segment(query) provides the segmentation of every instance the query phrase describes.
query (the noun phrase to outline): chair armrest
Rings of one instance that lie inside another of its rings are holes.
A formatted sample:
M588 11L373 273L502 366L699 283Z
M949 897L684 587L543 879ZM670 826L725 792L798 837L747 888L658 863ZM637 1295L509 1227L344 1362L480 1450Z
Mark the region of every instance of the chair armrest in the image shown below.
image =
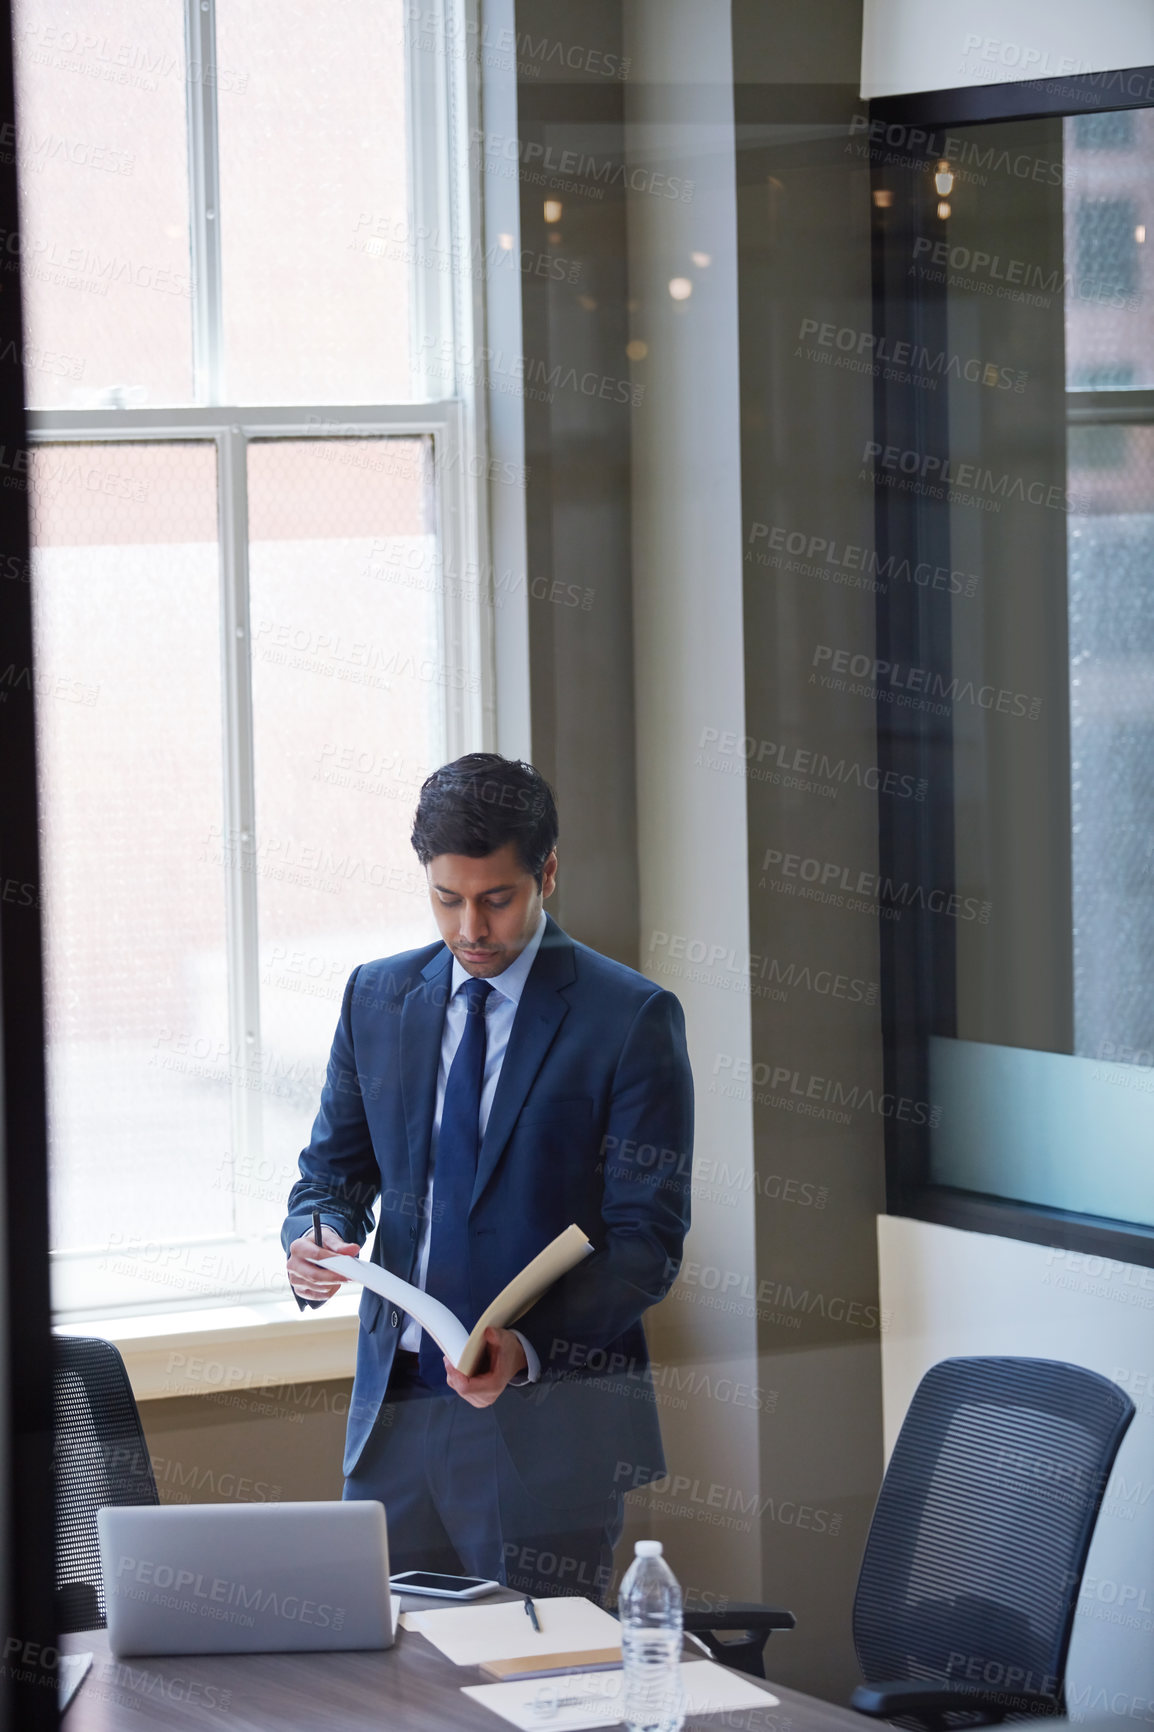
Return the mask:
M851 1707L864 1714L889 1719L900 1715L939 1714L950 1712L987 1713L1002 1719L1007 1713L1041 1716L1061 1715L1064 1711L1063 1703L1052 1695L1021 1689L996 1690L963 1682L947 1683L934 1680L909 1680L878 1683L856 1687L851 1698Z
M769 1632L794 1629L796 1620L791 1611L754 1602L729 1602L723 1607L712 1611L688 1611L683 1614L683 1629L690 1633L715 1630L752 1630Z
M751 1602L729 1602L714 1611L694 1611L683 1614L683 1629L722 1664L759 1679L765 1679L764 1645L774 1630L790 1630L796 1625L794 1615L787 1610ZM733 1640L724 1640L720 1632L732 1632Z

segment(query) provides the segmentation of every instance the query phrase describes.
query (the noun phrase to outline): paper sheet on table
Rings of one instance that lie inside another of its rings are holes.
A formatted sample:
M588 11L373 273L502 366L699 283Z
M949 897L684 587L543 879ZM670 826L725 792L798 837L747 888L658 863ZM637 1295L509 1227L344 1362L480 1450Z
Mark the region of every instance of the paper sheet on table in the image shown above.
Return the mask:
M455 1665L468 1666L491 1660L520 1658L538 1653L576 1653L621 1645L621 1628L616 1619L589 1600L578 1597L534 1598L540 1631L534 1630L521 1599L490 1604L475 1604L403 1614L403 1627L423 1634ZM504 1687L523 1689L522 1685Z
M315 1259L320 1265L363 1284L401 1308L427 1330L454 1366L471 1376L482 1355L486 1327L507 1327L520 1318L553 1283L592 1253L592 1245L581 1229L573 1223L554 1239L515 1276L488 1306L470 1333L444 1304L377 1264L345 1255Z
M525 1681L462 1687L464 1693L524 1732L573 1732L621 1724L623 1673L617 1672L572 1673L545 1681ZM708 1661L695 1661L681 1664L681 1674L686 1696L686 1717L753 1708L774 1709L780 1700L745 1676ZM750 1720L751 1731L758 1723Z
M60 1654L58 1670L58 1712L62 1715L71 1702L92 1665L94 1657L93 1652L86 1652Z

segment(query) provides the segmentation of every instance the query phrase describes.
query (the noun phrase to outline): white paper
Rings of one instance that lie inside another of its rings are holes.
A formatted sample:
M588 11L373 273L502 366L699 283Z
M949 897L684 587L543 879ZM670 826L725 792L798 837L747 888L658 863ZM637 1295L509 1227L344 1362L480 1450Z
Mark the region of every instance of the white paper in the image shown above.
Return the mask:
M540 1633L533 1628L521 1598L487 1605L477 1604L404 1614L404 1627L424 1634L454 1665L465 1666L496 1660L519 1659L539 1654L572 1653L620 1646L622 1628L616 1619L589 1600L577 1597L535 1598L533 1602L541 1628Z
M316 1260L320 1265L370 1288L382 1297L397 1305L427 1330L453 1365L457 1365L470 1334L444 1304L373 1262L341 1255Z
M92 1665L94 1657L93 1652L85 1652L59 1654L58 1677L58 1712L62 1715L80 1686Z
M623 1673L619 1670L610 1672L575 1672L541 1681L521 1681L462 1687L465 1694L525 1732L575 1732L621 1724L623 1701ZM750 1708L771 1709L779 1705L779 1699L747 1676L708 1661L681 1663L686 1718Z
M486 1326L507 1327L525 1313L554 1282L593 1252L593 1247L580 1228L573 1223L538 1253L490 1303L470 1333L444 1304L370 1260L341 1256L314 1259L319 1265L361 1283L402 1308L430 1334L455 1367L473 1376L485 1351L484 1336Z

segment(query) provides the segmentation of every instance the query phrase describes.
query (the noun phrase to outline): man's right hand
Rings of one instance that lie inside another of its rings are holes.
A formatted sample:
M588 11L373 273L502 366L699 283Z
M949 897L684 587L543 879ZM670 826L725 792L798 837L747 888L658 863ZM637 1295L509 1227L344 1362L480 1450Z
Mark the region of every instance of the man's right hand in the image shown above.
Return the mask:
M324 1246L318 1247L310 1231L291 1243L287 1263L287 1274L294 1291L300 1298L314 1302L326 1300L346 1282L346 1278L320 1266L315 1259L335 1255L348 1255L358 1258L360 1249L357 1245L343 1241L331 1226L323 1225L321 1229Z

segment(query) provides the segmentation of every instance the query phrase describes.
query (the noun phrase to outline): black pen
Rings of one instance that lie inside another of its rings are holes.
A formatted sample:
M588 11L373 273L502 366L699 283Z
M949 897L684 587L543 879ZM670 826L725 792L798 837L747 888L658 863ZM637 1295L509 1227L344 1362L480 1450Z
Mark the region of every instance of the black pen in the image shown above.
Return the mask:
M541 1634L541 1627L532 1597L526 1596L524 1602L524 1609L532 1624L535 1631Z
M315 1243L318 1247L324 1248L324 1243L321 1228L321 1218L318 1210L314 1209L312 1213L313 1234Z

